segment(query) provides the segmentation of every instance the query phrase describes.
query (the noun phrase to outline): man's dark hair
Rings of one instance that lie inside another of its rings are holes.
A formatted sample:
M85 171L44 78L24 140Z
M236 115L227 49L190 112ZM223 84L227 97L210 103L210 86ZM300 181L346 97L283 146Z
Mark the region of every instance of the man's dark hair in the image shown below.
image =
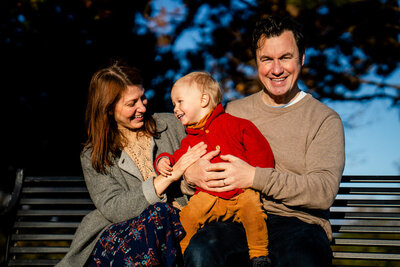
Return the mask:
M305 51L304 42L304 38L302 33L300 24L290 17L269 16L271 17L262 18L257 22L254 30L252 36L252 41L251 48L254 57L257 61L256 52L258 48L258 42L262 36L267 38L276 37L280 36L284 31L290 31L293 33L295 41L299 51L299 59L301 60L303 55Z

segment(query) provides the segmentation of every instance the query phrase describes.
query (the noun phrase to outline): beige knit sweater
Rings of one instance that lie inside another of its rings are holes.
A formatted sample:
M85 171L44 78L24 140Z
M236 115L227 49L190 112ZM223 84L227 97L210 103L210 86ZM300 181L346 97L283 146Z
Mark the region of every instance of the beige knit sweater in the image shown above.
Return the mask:
M151 177L157 176L153 167L152 162L153 162L152 158L151 143L152 137L149 136L143 133L139 134L138 132L129 130L125 128L121 128L120 131L125 138L124 149L136 165L142 175L143 179L146 180Z
M322 211L327 211L332 204L338 191L339 185L344 167L345 158L344 143L344 133L341 119L337 113L308 94L298 102L285 108L275 108L265 105L261 98L262 91L248 97L228 103L226 111L232 115L247 119L253 122L268 140L273 151L276 164L275 169L267 168L257 168L252 188L263 192L264 207L269 213L284 216L294 216L306 222L322 226L331 241L332 235L331 227L328 220L311 214L318 214Z

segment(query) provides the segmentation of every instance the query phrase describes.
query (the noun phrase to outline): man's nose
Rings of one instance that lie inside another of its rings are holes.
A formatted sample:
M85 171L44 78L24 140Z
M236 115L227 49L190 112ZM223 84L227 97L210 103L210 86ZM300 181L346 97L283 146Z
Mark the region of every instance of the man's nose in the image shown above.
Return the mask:
M272 72L273 74L277 76L283 73L283 68L281 63L280 60L277 59L273 61Z

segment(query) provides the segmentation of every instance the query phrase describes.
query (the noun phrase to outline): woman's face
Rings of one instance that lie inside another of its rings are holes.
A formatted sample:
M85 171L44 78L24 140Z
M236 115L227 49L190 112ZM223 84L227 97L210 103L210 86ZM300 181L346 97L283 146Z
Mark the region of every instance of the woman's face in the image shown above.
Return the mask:
M144 94L144 88L140 85L131 85L133 86L128 86L121 96L115 107L114 113L114 117L119 129L120 128L126 128L132 130L138 129L144 126L144 115L146 111L147 100Z

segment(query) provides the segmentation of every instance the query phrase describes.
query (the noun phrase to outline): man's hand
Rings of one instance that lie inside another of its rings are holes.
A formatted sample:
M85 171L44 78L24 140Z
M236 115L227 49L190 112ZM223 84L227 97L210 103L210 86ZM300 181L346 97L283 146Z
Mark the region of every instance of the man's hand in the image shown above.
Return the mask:
M188 168L186 170L184 174L185 179L188 184L193 186L197 186L202 188L206 188L207 187L206 182L206 178L207 174L206 169L210 164L211 166L210 160L216 156L220 153L220 150L215 150L208 153L203 156Z
M250 165L246 162L237 157L230 155L221 155L220 158L228 162L221 162L213 164L209 164L206 168L206 172L205 185L207 186L201 188L211 191L222 192L232 190L236 188L247 188L252 187L256 168Z

